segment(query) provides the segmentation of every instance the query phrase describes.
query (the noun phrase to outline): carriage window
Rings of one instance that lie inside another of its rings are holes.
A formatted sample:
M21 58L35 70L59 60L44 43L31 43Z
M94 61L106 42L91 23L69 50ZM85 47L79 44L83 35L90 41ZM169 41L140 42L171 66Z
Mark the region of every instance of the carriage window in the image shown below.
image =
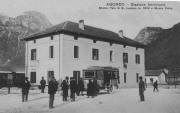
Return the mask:
M114 79L118 79L118 72L117 71L113 71L112 74L112 78Z
M94 72L92 71L87 71L89 72L85 72L85 78L93 78L94 76Z
M97 71L97 78L96 76L97 80L99 80L103 79L103 71Z

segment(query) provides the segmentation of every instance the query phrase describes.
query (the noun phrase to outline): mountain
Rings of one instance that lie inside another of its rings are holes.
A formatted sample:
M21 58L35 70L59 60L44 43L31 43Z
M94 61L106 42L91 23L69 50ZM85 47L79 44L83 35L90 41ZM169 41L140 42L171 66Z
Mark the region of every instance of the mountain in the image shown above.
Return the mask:
M16 17L15 18L0 14L0 66L13 65L24 65L25 63L25 44L22 40L21 42L20 39L26 36L40 31L51 26L53 26L52 25L46 17L42 14L38 12L32 11L28 11L30 12L24 12L23 14Z
M157 39L157 37L158 39L157 34L160 33L163 29L159 27L147 27L143 29L142 29L137 36L136 35L135 41L137 41L146 45L152 42L152 41Z
M152 27L148 27L141 30L135 39L135 40L144 44L146 44L145 53L145 63L146 69L156 69L169 68L173 68L180 67L180 23L177 24L172 27L173 28L165 29ZM143 35L146 34L148 35Z

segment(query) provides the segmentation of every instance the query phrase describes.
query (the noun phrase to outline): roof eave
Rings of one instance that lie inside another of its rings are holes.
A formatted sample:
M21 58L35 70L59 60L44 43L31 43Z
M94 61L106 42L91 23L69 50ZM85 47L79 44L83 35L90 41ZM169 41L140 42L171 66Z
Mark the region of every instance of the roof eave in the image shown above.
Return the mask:
M32 36L32 35L25 38L21 39L21 41L28 41L40 38L49 37L47 36L55 35L63 33L66 34L71 35L75 36L73 35L81 36L85 38L93 39L96 38L97 40L104 41L108 42L121 44L124 45L124 44L130 46L141 48L143 48L144 50L145 46L146 45L141 44L137 45L135 44L131 44L124 42L118 42L114 40L106 39L102 38L104 37L99 37L91 35L89 35L81 33L72 32L65 30L62 29L62 30L54 32L49 33L36 36ZM92 38L93 37L95 38Z

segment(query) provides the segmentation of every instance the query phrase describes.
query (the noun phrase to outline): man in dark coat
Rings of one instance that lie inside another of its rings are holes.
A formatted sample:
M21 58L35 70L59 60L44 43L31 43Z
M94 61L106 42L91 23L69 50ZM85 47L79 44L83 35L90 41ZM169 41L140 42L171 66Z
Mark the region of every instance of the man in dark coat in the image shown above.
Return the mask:
M84 83L82 78L80 78L78 85L79 90L81 93L81 95L83 95L84 87Z
M28 76L27 78L26 76L25 81L22 86L22 102L27 102L28 100L29 88L30 90L31 85L28 79Z
M93 93L92 91L93 95L93 96L97 96L98 88L97 79L95 77L93 80Z
M68 85L66 81L67 80L63 80L62 85L61 83L61 87L63 92L63 101L67 101L68 91Z
M158 93L158 85L157 80L156 80L153 85L154 87L154 91L153 89L154 93L156 89Z
M44 91L46 84L46 80L45 82L44 78L43 76L41 82L40 80L41 88L41 93L44 93Z
M58 85L54 77L50 78L50 80L48 86L49 102L49 107L50 109L53 108L54 96L57 90L58 86Z
M75 101L75 95L77 88L76 90L77 86L75 79L72 77L70 80L70 89L71 95L70 93L71 101Z
M76 80L77 87L76 88L76 93L78 97L80 93L80 88L79 82L78 80L78 84Z
M66 79L67 86L68 84L68 88L69 90L69 77L67 75L65 79ZM67 96L68 98L69 94L67 90Z
M139 82L139 90L140 100L142 101L146 100L144 98L145 84L143 80L142 81L142 77L139 77L140 81Z
M87 86L87 95L88 97L91 96L93 97L93 84L91 80L89 80L89 82Z

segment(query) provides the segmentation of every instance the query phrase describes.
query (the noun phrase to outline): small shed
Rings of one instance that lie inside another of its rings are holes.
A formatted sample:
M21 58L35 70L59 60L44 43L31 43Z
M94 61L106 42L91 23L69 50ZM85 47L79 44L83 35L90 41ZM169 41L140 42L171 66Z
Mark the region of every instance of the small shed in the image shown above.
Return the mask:
M166 82L166 78L165 73L163 69L158 69L160 70L146 70L145 73L146 83L152 83L156 81L157 79L158 83L163 84L167 83Z

